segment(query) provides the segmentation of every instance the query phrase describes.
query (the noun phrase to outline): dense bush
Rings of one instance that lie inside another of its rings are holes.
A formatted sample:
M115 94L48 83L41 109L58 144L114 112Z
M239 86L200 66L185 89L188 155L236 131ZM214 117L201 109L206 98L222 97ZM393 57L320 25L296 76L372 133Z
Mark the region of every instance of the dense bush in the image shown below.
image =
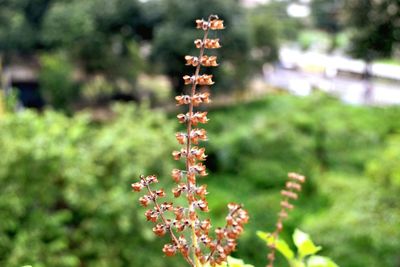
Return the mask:
M168 155L172 144L173 129L168 121L158 113L132 107L123 109L118 109L113 120L105 125L92 125L87 115L81 115L71 118L52 112L45 112L42 116L29 111L4 117L0 121L2 132L0 138L0 149L2 156L0 163L0 233L0 266L19 266L30 263L34 266L78 266L80 262L86 266L162 266L163 259L158 255L159 250L151 240L153 235L142 228L143 216L136 216L143 211L137 209L130 191L130 182L144 172L155 172L166 175L171 166ZM157 255L150 258L153 253Z
M312 235L324 248L323 254L332 258L341 266L361 267L366 266L393 266L400 260L396 252L400 247L400 230L397 223L400 212L398 190L394 188L398 181L398 138L391 136L400 130L400 124L395 118L399 116L400 108L396 107L387 108L351 106L344 105L324 94L316 94L309 98L303 99L286 96L274 96L258 101L231 107L221 108L212 114L209 126L213 129L209 135L214 141L209 144L209 153L216 162L214 171L219 177L211 180L211 185L220 188L219 195L228 196L234 189L237 200L244 202L252 216L246 235L243 239L237 256L260 267L265 261L265 255L258 251L266 251L253 235L256 230L272 230L279 206L279 190L284 182L287 171L295 171L306 174L309 178L305 190L298 207L287 223L287 234L296 227L301 227ZM219 208L216 195L214 207ZM366 169L372 178L365 176ZM286 266L282 260L278 266ZM211 188L210 192L215 192L216 188Z

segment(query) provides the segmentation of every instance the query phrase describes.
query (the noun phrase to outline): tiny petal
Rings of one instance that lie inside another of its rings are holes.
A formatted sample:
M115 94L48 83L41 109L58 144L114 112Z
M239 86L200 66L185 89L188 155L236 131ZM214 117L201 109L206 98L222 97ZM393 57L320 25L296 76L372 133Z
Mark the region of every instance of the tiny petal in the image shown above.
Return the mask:
M287 182L286 184L286 188L289 189L293 189L297 191L301 191L301 184L299 184L295 182Z
M187 116L184 114L178 114L177 117L180 123L185 123L187 120Z
M144 207L147 207L150 202L151 202L151 198L147 195L140 197L139 200L140 204Z
M190 65L195 67L199 65L199 61L197 57L191 56L185 56L186 64L184 65Z
M172 177L174 181L178 183L181 179L183 175L181 170L177 169L173 169L172 172Z
M285 190L281 190L281 195L282 195L289 198L293 199L297 199L298 197L299 196L295 193L290 191Z
M159 190L153 191L154 194L158 197L165 197L165 193L163 189L161 189Z
M137 192L141 191L141 190L144 186L143 187L142 183L138 182L131 184L132 189Z
M209 56L206 55L202 56L202 57L200 61L201 65L205 66L206 67L214 67L218 66L218 63L216 61L217 57L215 56Z
M184 133L177 132L176 135L175 134L177 140L179 144L185 144L185 143L187 139L187 135Z
M223 20L215 19L210 21L210 26L209 26L211 30L220 30L224 29Z
M179 151L174 151L173 150L172 155L174 159L175 160L179 160L182 156L181 152Z
M288 177L293 180L295 180L299 182L304 183L306 178L305 177L305 176L295 173L291 172L293 173L288 173Z
M145 180L147 184L158 183L158 181L155 175L151 175L147 176L144 180Z
M162 250L166 256L174 256L176 253L176 246L172 244L165 244Z
M282 208L288 209L290 210L294 208L294 206L287 201L281 201L281 203L280 203Z
M160 237L165 235L166 233L166 229L164 224L158 224L154 227L152 228L154 229L152 229L154 233L158 236L160 236Z
M176 96L175 98L177 102L177 105L180 105L189 104L191 100L190 101L190 96L188 95L182 95L180 96Z
M219 44L219 40L218 38L216 39L205 39L204 44L200 40L201 44L200 47L197 47L197 44L195 43L197 48L200 48L203 44L204 46L205 48L210 49L216 49L221 47L220 42Z
M203 43L201 39L197 39L194 41L194 45L195 43L196 48L201 48L203 45Z

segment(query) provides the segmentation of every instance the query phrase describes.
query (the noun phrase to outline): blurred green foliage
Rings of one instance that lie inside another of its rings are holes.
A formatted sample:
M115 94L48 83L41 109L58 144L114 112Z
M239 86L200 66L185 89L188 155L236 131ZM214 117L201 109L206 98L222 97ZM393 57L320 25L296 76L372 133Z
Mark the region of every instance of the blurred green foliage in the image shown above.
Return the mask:
M315 25L318 29L322 29L330 33L337 34L335 33L339 32L344 25L342 25L342 21L340 19L340 8L342 8L342 1L318 0L313 0L310 5L311 7L312 18Z
M272 96L262 100L232 107L221 108L210 112L211 141L208 145L212 171L209 187L212 211L218 214L223 210L223 204L217 204L219 199L229 199L244 203L252 216L246 233L239 245L240 249L235 256L260 267L265 261L265 248L257 243L254 232L260 229L273 229L279 207L279 191L283 187L287 172L293 171L305 174L308 179L297 207L287 222L284 237L296 227L300 227L312 235L314 240L325 248L322 254L330 256L339 266L395 266L400 260L397 252L400 247L400 230L398 226L400 210L399 190L392 184L378 183L376 177L383 180L397 181L398 172L396 163L399 159L393 135L400 133L400 124L396 117L400 115L400 107L364 107L343 105L333 98L318 93L309 98L303 99L286 96ZM282 259L278 259L278 266L285 266Z
M61 109L67 109L68 105L78 94L77 89L77 85L73 83L73 66L71 62L65 54L61 53L57 53L55 54L45 54L40 57L40 62L42 67L39 76L39 82L43 93L45 97L49 103L53 103L54 107Z
M400 29L398 25L400 4L398 0L368 1L349 0L347 1L343 1L343 9L345 24L352 32L350 52L353 56L364 59L368 61L374 60L381 57L389 57L396 51L397 47L400 43Z
M219 77L217 85L219 91L227 91L235 89L241 89L246 82L251 70L251 63L248 59L251 46L250 34L248 30L248 22L246 19L244 11L235 0L218 1L212 0L180 1L178 0L167 0L163 2L165 6L165 16L164 20L155 31L152 53L153 61L160 63L166 74L172 78L173 85L180 94L183 87L183 81L182 76L192 70L184 65L184 55L197 55L198 51L193 44L194 39L201 38L204 32L195 29L194 19L199 18L207 19L210 14L217 14L220 18L224 20L225 30L221 32L211 32L209 38L220 38L224 49L220 49L217 54L219 59L224 62L219 69L208 69L206 73L212 73L217 72L216 77ZM216 52L207 50L207 54L212 54Z
M208 154L207 164L211 175L200 182L208 183L210 209L214 227L220 226L224 220L227 202L242 202L249 211L251 218L234 256L257 266L265 265L267 250L265 243L257 239L256 230L273 230L279 206L280 194L287 172L294 171L306 174L308 181L294 211L286 223L282 238L289 240L288 233L299 227L312 235L316 243L324 247L322 254L334 259L338 265L356 267L373 266L392 267L398 263L400 207L398 179L398 137L400 133L400 107L365 107L344 105L321 93L308 98L299 98L282 95L271 96L251 103L219 108L210 111ZM171 187L170 170L178 164L171 161L170 152L178 147L174 139L176 121L168 118L159 111L150 110L146 107L118 106L111 121L94 122L85 113L69 117L48 110L40 115L28 110L17 114L7 113L0 120L0 150L3 156L0 165L0 266L78 266L184 266L185 262L179 258L164 258L161 251L163 240L155 237L143 215L144 211L137 203L137 195L130 192L130 183L136 180L139 174L158 174L162 184L167 190ZM276 266L286 266L283 257L278 257Z
M0 266L17 266L28 264L36 267L45 266L78 266L81 262L88 266L161 266L164 261L159 252L160 243L153 242L154 238L142 214L143 210L136 205L136 197L131 193L130 183L136 179L140 173L157 173L166 177L172 166L168 158L173 142L173 127L162 114L153 112L143 108L123 108L119 107L116 111L114 120L104 125L91 124L88 115L80 115L70 118L48 111L41 115L28 111L16 114L8 114L2 117L0 123L2 131L0 142L2 157L0 164L0 218Z
M74 101L79 105L123 93L135 99L141 99L141 94L146 94L136 83L139 74L155 75L166 74L170 79L176 91L181 92L183 83L182 75L191 71L184 63L184 55L198 53L193 44L194 39L201 37L203 31L194 29L195 24L194 20L201 17L205 18L210 14L217 14L225 21L226 29L218 35L224 48L217 53L222 67L206 70L218 78L218 92L225 92L245 88L245 84L255 71L259 72L266 61L271 62L277 59L279 41L283 31L297 32L295 27L289 27L287 16L284 21L280 16L271 16L279 6L280 14L285 14L285 5L274 4L271 8L264 7L258 11L246 10L235 0L218 1L212 0L181 1L175 0L151 0L147 1L129 0L73 0L69 1L59 0L2 0L0 4L0 54L4 54L5 65L21 62L34 65L38 54L42 60L52 58L58 62L60 66L53 64L52 71L59 72L70 67L76 76L64 75L57 87L51 77L44 80L52 79L51 87L54 92L50 92L48 82L41 83L39 88L47 94L47 103L58 109L66 109L70 104L68 92L63 100L61 95L71 83L75 84L76 95ZM106 90L92 90L94 77L101 77L108 86ZM49 73L49 68L45 64L43 72ZM282 23L277 25L278 18ZM216 51L209 51L212 55ZM99 91L99 95L92 94ZM89 99L84 97L90 95Z

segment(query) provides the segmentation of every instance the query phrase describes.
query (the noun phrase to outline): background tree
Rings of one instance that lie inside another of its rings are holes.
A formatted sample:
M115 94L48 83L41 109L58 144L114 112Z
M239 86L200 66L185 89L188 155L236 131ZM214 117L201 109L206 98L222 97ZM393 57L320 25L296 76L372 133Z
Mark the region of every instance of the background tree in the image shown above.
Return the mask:
M198 36L198 32L193 30L194 18L198 18L205 17L209 14L218 14L220 18L225 21L226 28L223 35L219 37L225 45L220 57L223 62L218 70L209 70L208 73L219 72L223 72L215 76L218 77L218 91L223 90L228 90L240 88L245 84L250 70L249 57L249 53L251 45L250 40L250 34L247 29L247 22L243 10L240 9L238 2L233 0L221 1L210 0L192 1L164 0L165 18L162 23L157 29L155 33L152 52L152 57L153 61L160 64L163 70L171 79L177 91L180 93L183 87L182 73L186 73L190 70L182 64L185 54L190 54L183 51L195 51L193 40L193 36Z
M361 1L357 0L347 0L343 10L344 12L346 25L351 28L352 32L350 53L356 57L365 59L369 61L376 58L383 57L390 57L393 53L395 49L400 43L400 28L398 24L400 17L400 2L397 0L385 0L381 1L365 0Z
M311 12L314 25L318 28L325 31L331 35L331 42L329 50L331 51L335 49L337 45L337 35L342 29L339 13L341 8L342 8L343 0L313 0L311 3Z

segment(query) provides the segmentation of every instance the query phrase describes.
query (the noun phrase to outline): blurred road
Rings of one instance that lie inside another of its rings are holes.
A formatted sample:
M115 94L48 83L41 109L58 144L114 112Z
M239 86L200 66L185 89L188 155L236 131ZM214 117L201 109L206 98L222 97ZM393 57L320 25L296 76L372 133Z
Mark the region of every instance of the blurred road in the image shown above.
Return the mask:
M328 78L323 75L314 73L310 73L299 71L283 69L278 67L264 75L265 82L277 87L280 87L286 89L296 95L304 96L310 94L314 87L337 96L345 102L353 104L389 105L400 104L400 84L393 82L385 82L377 80L373 80L370 82L363 80L354 78L337 76L333 78Z
M286 89L296 95L304 96L310 94L313 89L319 89L330 93L337 96L345 102L352 104L375 105L391 105L400 104L400 67L396 66L381 64L373 64L370 71L372 75L386 79L373 78L370 81L356 77L364 72L366 67L364 62L357 60L342 57L325 55L314 53L300 53L302 52L286 49L281 49L280 54L281 65L274 67L264 67L264 81L269 84Z

